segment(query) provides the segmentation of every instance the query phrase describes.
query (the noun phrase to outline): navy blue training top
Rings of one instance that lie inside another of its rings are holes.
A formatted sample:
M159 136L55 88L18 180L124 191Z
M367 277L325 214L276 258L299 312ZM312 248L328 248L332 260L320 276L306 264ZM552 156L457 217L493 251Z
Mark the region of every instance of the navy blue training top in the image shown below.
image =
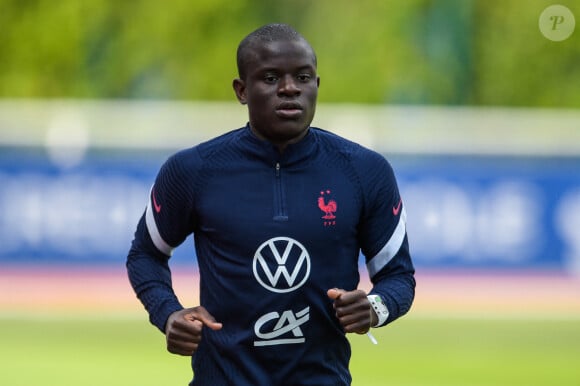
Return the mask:
M386 325L408 311L414 298L414 270L408 247L404 207L391 166L380 154L324 130L313 127L299 143L288 145L282 155L271 143L258 139L247 126L175 154L163 165L152 187L146 210L138 225L127 261L128 274L135 291L149 313L151 322L162 331L170 314L183 308L172 290L168 260L172 250L193 233L200 274L200 303L224 326L219 332L204 328L202 341L192 359L193 377L192 386L350 385L350 347L326 293L329 288L356 289L359 282L358 257L362 250L373 286L371 293L380 295L390 311Z

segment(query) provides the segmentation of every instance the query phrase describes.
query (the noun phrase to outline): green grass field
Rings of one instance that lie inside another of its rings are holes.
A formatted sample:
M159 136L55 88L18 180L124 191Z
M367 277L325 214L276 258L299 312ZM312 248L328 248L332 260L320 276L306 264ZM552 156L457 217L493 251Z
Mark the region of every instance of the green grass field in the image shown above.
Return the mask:
M442 319L410 316L384 328L372 331L380 344L374 346L366 336L352 336L353 354L351 364L354 386L395 385L406 386L453 385L580 385L580 320L520 320ZM143 318L117 318L107 315L100 319L96 317L59 320L55 317L33 318L0 316L0 386L37 385L124 385L187 385L191 377L189 358L170 355L164 349L164 337Z

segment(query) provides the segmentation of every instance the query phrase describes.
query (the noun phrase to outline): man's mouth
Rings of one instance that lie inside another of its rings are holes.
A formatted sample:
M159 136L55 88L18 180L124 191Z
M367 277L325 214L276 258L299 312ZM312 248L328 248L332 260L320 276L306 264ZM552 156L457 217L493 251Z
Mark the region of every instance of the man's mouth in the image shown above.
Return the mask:
M301 105L299 103L291 102L284 102L276 107L276 113L279 117L284 118L290 119L299 117L302 113L303 110Z

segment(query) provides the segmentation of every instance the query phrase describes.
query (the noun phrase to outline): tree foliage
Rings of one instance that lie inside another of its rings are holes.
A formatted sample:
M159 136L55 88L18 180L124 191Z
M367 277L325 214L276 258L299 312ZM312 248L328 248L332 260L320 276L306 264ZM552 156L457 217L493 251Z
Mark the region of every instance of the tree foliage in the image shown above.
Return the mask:
M580 52L580 31L560 43L543 38L538 27L539 14L552 2L544 0L362 0L358 1L338 0L239 0L171 0L164 2L145 0L114 1L110 0L0 0L0 98L144 98L190 100L232 100L231 80L236 76L235 53L239 41L249 32L261 25L272 22L289 22L307 37L317 51L321 80L320 101L329 102L534 106L539 107L580 107L580 66L576 65ZM561 0L560 4L567 6L580 19L580 3L573 0Z

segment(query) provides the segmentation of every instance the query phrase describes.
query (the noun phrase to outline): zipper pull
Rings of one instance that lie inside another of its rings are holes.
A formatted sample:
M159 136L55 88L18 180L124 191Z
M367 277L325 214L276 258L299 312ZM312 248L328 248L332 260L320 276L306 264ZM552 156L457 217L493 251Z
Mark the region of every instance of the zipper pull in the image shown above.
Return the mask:
M277 177L279 177L280 173L280 164L278 161L275 166L276 174Z

